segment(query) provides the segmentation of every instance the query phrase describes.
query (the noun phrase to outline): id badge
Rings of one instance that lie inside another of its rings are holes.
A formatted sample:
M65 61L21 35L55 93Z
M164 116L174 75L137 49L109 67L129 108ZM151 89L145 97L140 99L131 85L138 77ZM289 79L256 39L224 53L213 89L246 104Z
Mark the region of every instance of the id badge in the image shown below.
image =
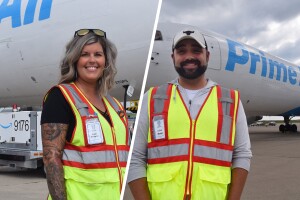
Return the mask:
M154 116L153 119L153 123L154 135L154 139L164 139L166 138L165 134L164 117L161 115L157 115L159 116Z
M85 122L86 126L86 130L87 136L88 144L98 144L103 143L104 139L103 138L103 134L101 126L98 118L87 118Z

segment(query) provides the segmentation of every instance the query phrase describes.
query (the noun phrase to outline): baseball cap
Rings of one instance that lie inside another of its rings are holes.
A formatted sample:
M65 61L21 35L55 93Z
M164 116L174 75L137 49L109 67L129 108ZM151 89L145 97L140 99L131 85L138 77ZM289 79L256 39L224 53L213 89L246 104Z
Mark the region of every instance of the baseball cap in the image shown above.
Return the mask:
M197 41L202 48L206 48L206 42L203 35L197 30L191 28L187 28L177 33L174 38L173 41L172 49L174 50L174 49L179 42L185 39L193 39Z

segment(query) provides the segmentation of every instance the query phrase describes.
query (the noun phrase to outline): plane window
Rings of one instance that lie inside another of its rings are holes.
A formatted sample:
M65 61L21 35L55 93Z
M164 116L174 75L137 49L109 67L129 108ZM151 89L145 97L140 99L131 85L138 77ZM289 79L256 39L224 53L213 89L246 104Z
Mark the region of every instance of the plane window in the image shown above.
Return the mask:
M157 30L156 29L155 41L159 40L163 40L161 31Z

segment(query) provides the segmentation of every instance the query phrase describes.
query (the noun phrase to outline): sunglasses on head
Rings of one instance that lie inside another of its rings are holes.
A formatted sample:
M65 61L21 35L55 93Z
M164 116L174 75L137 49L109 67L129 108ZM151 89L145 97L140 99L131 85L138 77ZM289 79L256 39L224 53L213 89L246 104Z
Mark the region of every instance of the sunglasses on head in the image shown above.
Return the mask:
M106 38L106 32L103 31L99 29L80 29L76 31L74 35L74 37L79 36L83 36L91 32L92 32L96 35L100 37L102 37Z

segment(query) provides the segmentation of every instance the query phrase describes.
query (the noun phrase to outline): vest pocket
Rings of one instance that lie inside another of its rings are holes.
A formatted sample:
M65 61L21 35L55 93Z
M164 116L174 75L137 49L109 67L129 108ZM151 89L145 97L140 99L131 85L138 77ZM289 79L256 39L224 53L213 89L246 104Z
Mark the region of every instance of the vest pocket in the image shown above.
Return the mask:
M87 183L77 182L71 179L67 180L65 180L65 184L67 193L67 199L73 200L78 199L87 199L108 200L116 200L120 198L120 192L119 183L114 183L110 182L104 183L95 183L91 184Z
M186 167L182 166L185 164L178 162L174 163L148 165L147 172L147 177L148 185L150 192L152 200L173 200L182 199L184 195L185 186L186 178Z
M68 199L99 199L112 200L119 199L120 193L120 183L118 170L116 168L96 169L83 169L64 166L64 170L65 184L68 195Z
M115 168L94 169L82 169L73 167L65 166L64 167L64 178L67 179L71 179L78 182L81 182L89 184L106 183L119 183L119 174L117 169Z
M206 164L195 164L194 169L194 174L192 182L192 200L203 200L201 199L219 200L226 199L227 193L228 184L230 184L231 180L231 168L229 167L225 167Z

